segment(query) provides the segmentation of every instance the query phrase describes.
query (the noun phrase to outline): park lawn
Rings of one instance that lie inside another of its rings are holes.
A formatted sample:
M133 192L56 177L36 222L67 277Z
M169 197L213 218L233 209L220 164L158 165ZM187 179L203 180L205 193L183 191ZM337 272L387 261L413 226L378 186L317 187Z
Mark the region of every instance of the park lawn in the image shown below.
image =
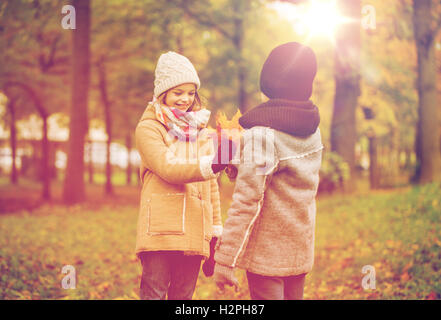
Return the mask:
M433 184L420 187L384 190L369 193L339 194L319 197L317 210L315 263L313 271L306 277L305 299L441 299L441 190L440 185ZM0 299L137 299L141 268L134 254L137 211L136 203L117 205L100 201L100 207L81 205L66 208L56 203L42 206L35 210L0 214ZM205 278L201 271L194 299L250 299L243 270L236 270L241 286L239 293L229 289L221 296L217 291L212 278ZM61 272L64 265L73 265L76 271L76 289L63 289L61 283L66 275ZM375 289L362 289L362 278L372 273L362 274L362 268L367 265L373 266L375 273ZM231 199L232 185L224 182L221 191L224 220Z

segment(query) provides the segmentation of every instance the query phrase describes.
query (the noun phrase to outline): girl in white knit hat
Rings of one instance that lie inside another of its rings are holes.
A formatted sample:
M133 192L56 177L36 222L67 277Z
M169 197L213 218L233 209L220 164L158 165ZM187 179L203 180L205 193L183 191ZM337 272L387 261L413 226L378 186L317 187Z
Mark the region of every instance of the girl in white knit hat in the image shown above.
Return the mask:
M142 184L140 207L137 229L136 254L140 259L143 268L140 287L140 299L189 299L193 297L202 259L210 257L210 243L214 237L219 237L222 231L219 190L217 183L217 173L224 169L228 163L222 164L217 160L227 158L231 160L234 154L234 145L222 143L215 149L213 140L205 128L210 116L210 111L202 107L198 92L200 81L194 66L187 58L173 51L160 55L155 71L154 92L153 101L149 103L136 129L136 145L141 157L140 173ZM222 156L224 152L229 152L228 157Z

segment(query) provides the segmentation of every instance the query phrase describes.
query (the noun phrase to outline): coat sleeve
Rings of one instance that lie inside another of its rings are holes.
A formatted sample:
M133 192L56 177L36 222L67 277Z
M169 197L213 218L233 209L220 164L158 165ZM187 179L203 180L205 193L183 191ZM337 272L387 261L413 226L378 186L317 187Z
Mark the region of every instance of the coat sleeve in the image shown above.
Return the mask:
M240 162L237 166L238 170L231 206L228 211L228 217L224 225L224 229L216 250L215 257L216 262L226 266L235 267L239 258L246 248L248 240L254 225L259 216L263 203L264 193L277 167L277 158L274 143L274 133L272 129L259 127L245 131L241 140L240 157Z
M211 168L212 160L212 156L209 155L201 157L194 162L184 161L177 158L164 141L160 131L147 121L142 121L137 125L135 136L136 146L141 158L143 165L148 169L152 171L166 181L173 184L182 184L212 179L216 177Z
M222 224L222 220L220 204L220 196L218 184L217 179L211 179L210 182L211 202L213 209L213 236L218 238L221 236L223 229Z

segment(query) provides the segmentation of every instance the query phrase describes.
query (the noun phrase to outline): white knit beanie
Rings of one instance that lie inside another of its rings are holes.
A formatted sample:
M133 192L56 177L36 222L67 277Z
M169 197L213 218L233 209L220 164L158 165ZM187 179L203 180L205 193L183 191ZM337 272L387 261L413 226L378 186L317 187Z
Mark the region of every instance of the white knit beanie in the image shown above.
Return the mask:
M189 59L175 52L169 51L159 57L155 72L154 91L154 95L156 98L164 92L172 88L185 83L192 83L196 84L198 90L200 87L200 81L196 71L193 65L189 60Z

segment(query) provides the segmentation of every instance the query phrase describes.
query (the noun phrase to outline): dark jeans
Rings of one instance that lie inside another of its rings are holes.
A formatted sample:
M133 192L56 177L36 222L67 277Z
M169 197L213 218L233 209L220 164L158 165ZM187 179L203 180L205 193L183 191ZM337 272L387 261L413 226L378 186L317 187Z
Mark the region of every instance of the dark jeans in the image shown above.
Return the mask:
M150 251L148 252L142 252L140 256L143 270L140 287L140 298L143 300L165 300L166 294L169 300L191 300L194 292L201 264L202 256L194 256L186 255L181 251Z
M251 299L256 300L303 300L303 295L304 283L306 274L284 277L275 277L258 275L247 271L247 275L248 283Z

